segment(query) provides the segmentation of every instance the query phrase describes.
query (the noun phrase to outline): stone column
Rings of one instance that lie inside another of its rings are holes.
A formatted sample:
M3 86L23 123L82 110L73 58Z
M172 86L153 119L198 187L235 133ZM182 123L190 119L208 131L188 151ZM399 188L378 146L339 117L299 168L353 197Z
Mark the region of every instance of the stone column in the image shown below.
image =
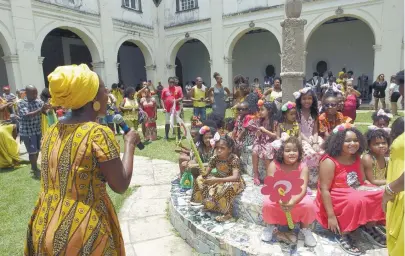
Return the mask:
M233 92L233 86L234 88L233 81L233 75L232 68L233 68L232 64L234 60L232 57L226 57L226 55L223 59L225 67L224 68L224 72L223 77L224 81L225 79L227 80L227 84L226 84L230 91Z
M378 44L374 45L373 44L374 54L374 66L373 77L369 77L369 81L368 79L369 84L372 84L376 79L380 71L381 72L383 69L384 64L382 61L383 56L382 55L382 46ZM374 98L373 95L369 104L371 105L370 108L374 109ZM386 75L386 79L388 78L389 80L389 76ZM387 106L391 104L386 104Z
M6 55L8 56L3 56L2 59L4 60L6 67L8 82L11 88L11 91L14 92L18 89L22 89L23 87L21 80L21 75L19 67L19 56L17 55Z
M106 62L92 62L93 70L95 72L102 78L100 79L104 79L105 75L104 71L105 63ZM110 87L109 84L104 84L107 86L105 87ZM107 82L105 81L104 81L105 83Z
M286 16L285 20L281 22L282 30L282 42L281 65L281 75L283 87L283 102L294 101L293 93L303 87L303 83L305 64L305 58L304 26L308 22L304 19L299 18L301 13L302 5L301 0L286 0L285 6Z
M212 73L217 72L221 74L223 78L223 85L231 90L232 86L232 81L225 72L227 64L224 60L224 52L226 56L223 41L224 43L225 39L223 29L223 0L211 0L210 3L211 25L211 54L212 66L211 65L210 81L212 86L216 83Z
M45 76L43 69L43 62L45 58L46 57L39 56L38 59L38 70L39 74L43 74L42 75L41 83L45 85L46 85Z
M156 65L154 64L146 66L145 65L146 73L147 80L151 80L152 82L155 86L156 88L157 84L156 82L154 82L156 79ZM156 83L156 85L154 84Z
M176 76L175 75L175 71L176 65L168 64L166 64L166 74L167 78L170 77ZM167 84L167 80L163 81L162 80L162 84Z

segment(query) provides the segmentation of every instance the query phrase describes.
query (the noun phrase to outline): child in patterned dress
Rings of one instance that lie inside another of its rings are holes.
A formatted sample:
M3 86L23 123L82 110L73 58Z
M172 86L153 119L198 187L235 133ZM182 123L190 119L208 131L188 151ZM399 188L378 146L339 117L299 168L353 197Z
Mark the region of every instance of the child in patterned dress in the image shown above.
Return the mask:
M274 102L264 102L260 99L258 103L259 109L259 118L258 125L256 133L256 137L253 144L252 158L254 179L254 185L260 185L261 181L259 171L259 159L264 160L265 164L265 170L267 170L273 158L273 149L271 144L277 136L275 132L275 128L276 124L274 117L277 112L277 107Z

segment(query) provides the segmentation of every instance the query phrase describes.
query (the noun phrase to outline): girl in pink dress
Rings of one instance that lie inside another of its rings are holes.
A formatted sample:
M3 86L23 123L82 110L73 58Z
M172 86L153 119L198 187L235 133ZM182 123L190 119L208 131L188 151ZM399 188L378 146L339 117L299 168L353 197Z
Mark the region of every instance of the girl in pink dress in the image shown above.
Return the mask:
M271 143L275 140L277 136L275 132L275 128L276 124L274 117L277 112L277 108L275 104L270 102L264 102L260 99L258 104L259 108L259 115L258 126L255 139L253 143L252 157L254 180L254 185L260 185L263 175L259 175L258 165L259 163L259 159L264 160L265 164L265 170L267 170L273 157L273 149Z
M322 138L318 134L318 101L315 93L309 86L298 91L293 94L296 99L297 113L297 119L300 125L300 131L302 140L302 144L304 153L303 160L307 165L311 169L317 167L323 151L320 146L321 146L323 142Z
M313 201L307 194L306 196L309 173L307 166L301 161L302 157L302 148L298 138L294 137L289 137L287 140L283 141L278 151L276 152L274 161L270 165L267 175L272 177L277 172L285 172L290 173L300 171L300 176L304 181L302 186L302 190L300 194L292 197L288 203L272 202L267 195L264 198L262 212L263 210L263 219L268 225L265 229L261 237L262 240L266 242L270 242L276 225L287 225L286 212L291 212L293 223L301 223L301 228L300 232L304 235L304 241L306 246L312 247L316 246L316 241L309 226L315 219L315 209Z
M145 137L146 141L152 141L156 140L157 136L156 122L157 112L157 105L155 100L151 95L149 88L145 88L145 97L142 98L140 102L141 108L146 112L147 116L145 123Z
M351 121L354 122L356 118L357 98L358 97L362 94L361 93L354 89L351 83L351 82L347 84L347 88L345 92L345 97L344 106L342 114L345 116L349 117L353 120Z
M349 123L336 126L324 144L326 154L322 158L320 164L318 191L315 202L316 208L316 219L323 227L329 229L336 234L336 240L344 251L353 255L360 255L361 253L351 238L350 233L358 228L375 244L385 248L386 242L386 236L375 227L376 224L385 222L385 215L382 209L382 202L383 190L366 182L363 167L361 163L360 156L366 146L364 138L362 134Z

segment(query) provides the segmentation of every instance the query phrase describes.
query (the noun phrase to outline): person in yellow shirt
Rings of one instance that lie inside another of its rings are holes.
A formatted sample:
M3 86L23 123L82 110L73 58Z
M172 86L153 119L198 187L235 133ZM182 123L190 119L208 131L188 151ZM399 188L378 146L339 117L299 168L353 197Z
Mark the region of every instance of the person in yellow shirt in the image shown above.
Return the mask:
M122 102L124 97L123 98L124 90L124 85L122 84L119 85L115 83L112 85L111 94L114 96L115 100L115 105L116 109L120 110L120 106ZM120 128L118 124L117 123L115 129L117 134L121 133L120 132Z
M193 115L197 117L198 116L199 116L201 121L207 120L206 119L206 104L207 100L206 95L206 88L203 84L203 81L201 77L197 77L196 80L196 84L191 90L191 99L193 102Z

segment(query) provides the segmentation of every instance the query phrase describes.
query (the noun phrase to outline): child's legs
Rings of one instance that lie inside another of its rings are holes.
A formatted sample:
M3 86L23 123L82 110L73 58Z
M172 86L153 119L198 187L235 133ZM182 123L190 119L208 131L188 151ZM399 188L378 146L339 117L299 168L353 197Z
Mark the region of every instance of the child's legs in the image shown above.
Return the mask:
M179 161L180 177L181 177L184 172L184 171L186 168L184 161L185 162L186 162L190 160L190 157L187 155L183 153L181 153L179 157Z
M259 175L258 168L259 158L258 154L254 149L252 153L252 157L253 173L254 177L258 176Z
M282 210L279 204L279 203L272 202L268 197L269 196L264 196L263 208L262 209L263 221L268 224L276 225L287 225L287 220L285 214Z
M305 228L307 227L315 221L315 215L316 217L314 200L310 197L306 195L300 202L296 204L294 208L292 209L291 213L294 223L298 223L299 222L301 223L301 227Z

